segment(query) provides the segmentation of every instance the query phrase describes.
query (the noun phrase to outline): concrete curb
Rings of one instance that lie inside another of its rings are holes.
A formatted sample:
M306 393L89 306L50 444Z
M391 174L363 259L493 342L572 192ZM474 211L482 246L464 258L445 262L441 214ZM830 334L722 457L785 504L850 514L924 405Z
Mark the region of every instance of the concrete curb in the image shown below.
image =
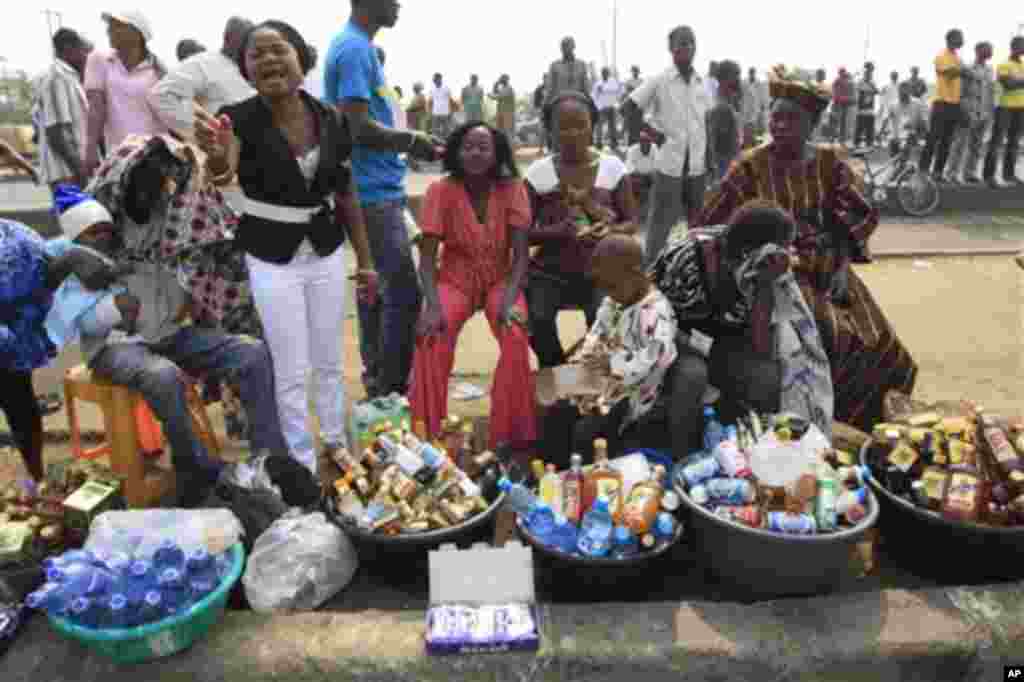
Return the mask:
M512 654L430 658L423 651L424 613L417 611L318 613L266 616L249 612L231 612L206 640L180 655L143 666L119 667L54 634L43 618L34 618L4 661L6 681L130 682L139 678L167 680L375 680L427 682L457 680L583 680L601 682L631 678L647 680L786 680L872 682L915 680L969 682L1002 679L1002 666L1024 661L1024 584L1008 584L988 587L876 592L752 604L691 602L687 603L547 605L542 608L544 643L538 655Z

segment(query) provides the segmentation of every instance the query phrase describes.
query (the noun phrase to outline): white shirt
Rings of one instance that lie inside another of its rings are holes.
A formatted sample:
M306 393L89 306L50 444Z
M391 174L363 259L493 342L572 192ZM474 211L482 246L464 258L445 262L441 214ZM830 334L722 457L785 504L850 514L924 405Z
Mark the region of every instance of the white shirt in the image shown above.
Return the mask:
M719 87L719 82L717 78L710 76L706 78L707 90L713 102L717 96Z
M890 83L881 88L880 97L881 116L884 117L898 105L899 99L899 84L894 84Z
M222 107L243 101L255 95L255 91L243 77L234 61L218 51L209 51L194 55L183 62L175 69L171 71L152 88L149 96L150 104L165 124L173 130L188 134L192 133L194 117L192 105L196 101L212 114L216 114Z
M451 100L451 93L447 86L442 84L440 87L434 87L431 92L432 110L432 114L436 116L447 116L451 114L451 110L450 106Z
M652 144L650 145L648 154L644 154L642 150L641 144L637 143L628 148L626 159L626 166L627 170L630 174L645 175L650 175L655 171L658 149L656 145Z
M706 116L712 105L712 100L702 78L694 72L689 84L685 82L676 67L672 66L660 74L645 81L630 97L644 111L650 110L652 124L666 136L665 143L660 147L656 167L657 172L673 177L681 177L685 162L689 156L689 175L693 177L704 175L706 168Z
M607 81L603 80L596 82L592 90L592 97L596 105L599 110L612 109L617 107L622 96L624 89L622 84L616 79L610 77Z

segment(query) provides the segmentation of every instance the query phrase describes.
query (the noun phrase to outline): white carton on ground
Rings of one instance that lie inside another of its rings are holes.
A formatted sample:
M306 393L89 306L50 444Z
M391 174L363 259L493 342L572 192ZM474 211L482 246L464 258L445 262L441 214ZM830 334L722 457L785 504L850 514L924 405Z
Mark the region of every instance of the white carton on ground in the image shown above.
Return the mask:
M485 543L476 543L470 549L460 550L453 544L446 544L429 554L430 601L431 605L446 604L463 604L474 605L516 603L532 604L536 601L532 549L517 541L510 541L500 548L494 548Z

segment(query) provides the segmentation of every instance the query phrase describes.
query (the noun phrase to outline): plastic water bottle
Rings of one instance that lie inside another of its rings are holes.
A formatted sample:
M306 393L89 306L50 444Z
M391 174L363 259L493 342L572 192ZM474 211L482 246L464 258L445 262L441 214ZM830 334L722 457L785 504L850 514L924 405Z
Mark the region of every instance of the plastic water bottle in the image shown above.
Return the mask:
M94 628L99 627L102 616L102 608L97 600L85 596L81 596L71 600L70 607L69 616L75 623L85 627Z
M125 628L130 627L134 624L135 616L126 595L122 593L114 593L106 600L106 619L105 626L112 628Z
M166 540L160 543L154 552L152 559L155 570L159 573L166 569L171 568L183 570L185 565L185 553L177 544L170 540Z
M578 548L583 555L594 557L604 557L610 552L614 524L610 512L607 498L600 496L594 503L591 509L585 514L579 535Z
M622 559L631 557L639 552L639 542L636 536L627 526L621 525L616 525L613 532L611 553L614 558Z
M660 542L665 541L670 541L675 536L676 528L676 520L669 512L660 512L656 518L654 529L655 538Z
M67 597L67 593L62 584L51 582L46 582L38 589L27 596L25 602L28 607L35 610L42 610L50 615L59 616L66 615L70 607L70 601Z
M705 425L704 434L704 444L706 452L713 453L717 444L726 439L725 429L718 420L716 411L713 407L709 406L704 408Z
M124 594L135 608L141 607L146 593L156 587L156 580L151 562L143 559L137 559L131 563L124 585Z
M160 573L157 580L158 587L163 598L165 612L170 616L184 609L188 602L189 596L185 575L182 571L174 568L167 568Z
M165 606L163 596L159 590L151 590L146 592L140 610L141 617L138 622L147 624L156 622L166 617Z
M506 478L502 478L498 484L498 488L506 494L506 503L512 511L525 518L530 512L532 508L538 501L537 497L524 485L517 483L514 484Z
M216 579L216 568L214 558L206 549L199 548L188 554L186 561L186 572L189 579L196 579L200 578L214 580Z
M202 577L190 579L188 587L188 599L191 604L197 603L203 599L208 595L215 591L218 583L211 579Z
M106 561L106 567L119 581L123 581L127 579L130 573L132 562L131 556L126 553L120 552L111 555Z
M549 544L550 546L567 554L573 554L576 552L578 540L578 530L575 524L569 521L568 518L561 514L556 514L554 529L551 534Z
M48 569L46 576L48 581L62 584L69 595L90 597L105 594L110 590L115 581L114 575L105 569L98 568L90 565L77 563L66 566Z
M556 521L554 512L548 504L538 501L533 507L527 516L524 520L529 531L537 538L546 544L550 544L553 533L556 525Z

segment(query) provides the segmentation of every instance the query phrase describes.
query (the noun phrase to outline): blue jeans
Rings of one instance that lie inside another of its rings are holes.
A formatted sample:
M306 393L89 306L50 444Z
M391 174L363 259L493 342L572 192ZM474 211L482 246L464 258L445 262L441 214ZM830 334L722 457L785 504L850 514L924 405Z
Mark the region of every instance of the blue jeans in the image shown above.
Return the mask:
M360 301L358 307L360 326L360 350L364 366L363 383L370 396L393 393L405 394L411 370L415 341L415 329L421 302L419 282L412 256L407 227L403 214L406 205L404 200L377 203L363 206L371 253L380 279L380 296L372 307Z
M193 429L182 372L194 377L207 377L219 381L230 380L240 387L240 398L249 418L251 451L269 450L275 454L287 454L288 450L282 434L274 392L273 370L269 353L264 343L251 337L230 335L213 330L184 327L169 338L154 344L110 344L98 353L90 364L92 370L116 384L126 386L140 392L162 424L172 451L172 460L176 471L186 477L204 477L212 482L222 465L211 458Z

